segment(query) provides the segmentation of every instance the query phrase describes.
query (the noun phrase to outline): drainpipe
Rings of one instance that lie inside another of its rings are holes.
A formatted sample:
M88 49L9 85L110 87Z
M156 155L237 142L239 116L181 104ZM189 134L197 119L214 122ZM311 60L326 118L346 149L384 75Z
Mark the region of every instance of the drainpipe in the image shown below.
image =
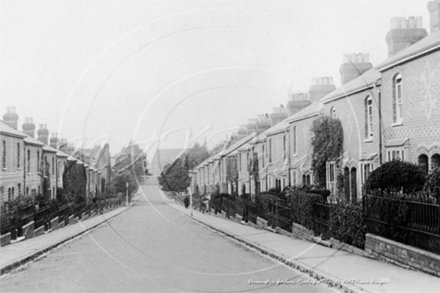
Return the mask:
M374 84L374 89L375 87L377 91L378 101L378 106L379 126L379 165L382 165L383 161L382 146L382 122L381 103L381 88L380 90L381 84L381 79L378 79Z

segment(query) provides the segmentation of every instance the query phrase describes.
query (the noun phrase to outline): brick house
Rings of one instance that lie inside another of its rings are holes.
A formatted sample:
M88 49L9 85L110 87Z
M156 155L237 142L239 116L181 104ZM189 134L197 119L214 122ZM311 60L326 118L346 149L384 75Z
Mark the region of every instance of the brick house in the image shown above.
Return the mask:
M333 194L337 194L337 177L340 172L343 176L344 196L347 201L356 202L361 194L361 188L371 171L379 166L380 162L379 149L381 142L379 119L379 110L378 92L376 88L376 82L380 79L380 75L369 62L367 54L345 54L343 63L340 68L342 86L320 100L323 105L322 113L340 120L343 128L344 141L343 150L343 157L340 166L336 166L336 162L327 162L326 171L326 186Z
M1 138L0 151L2 155L2 163L0 177L0 182L1 205L8 201L12 200L18 196L22 195L24 191L24 167L25 169L24 139L26 135L15 129L4 122L0 120L0 130ZM11 112L10 112L7 114L16 114Z
M289 130L289 159L288 163L289 167L289 184L293 186L300 184L309 184L313 183L313 176L311 168L311 158L312 152L310 143L311 135L310 129L311 129L313 121L319 117L322 108L322 104L316 101L309 106L297 113L287 119Z
M423 38L412 45L392 54L387 60L375 67L381 73L381 85L380 89L382 98L381 106L384 144L382 150L385 162L397 158L418 164L427 172L432 168L440 165L440 49L440 30L437 22L437 26L431 24L431 34ZM435 14L439 17L440 1L431 1L431 22Z

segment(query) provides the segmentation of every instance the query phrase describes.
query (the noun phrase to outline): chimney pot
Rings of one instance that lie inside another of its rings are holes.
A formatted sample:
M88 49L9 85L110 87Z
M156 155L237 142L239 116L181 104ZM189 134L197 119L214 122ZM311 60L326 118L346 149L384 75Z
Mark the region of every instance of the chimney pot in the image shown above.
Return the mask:
M388 46L388 55L391 56L410 45L411 45L426 37L427 33L425 29L422 28L422 18L420 17L415 18L413 17L408 18L400 17L400 29L392 29L387 33L386 39ZM393 17L392 23L394 19Z

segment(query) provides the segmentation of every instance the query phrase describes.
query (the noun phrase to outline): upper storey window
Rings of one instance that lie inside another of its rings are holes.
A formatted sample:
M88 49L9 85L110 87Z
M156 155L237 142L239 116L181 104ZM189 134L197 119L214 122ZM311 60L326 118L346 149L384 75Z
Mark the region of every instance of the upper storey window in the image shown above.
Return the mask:
M336 117L336 111L335 107L331 107L330 112L330 116L335 119Z
M371 97L372 96L368 96L365 101L365 137L366 139L370 139L373 138L373 101Z
M393 123L402 123L402 78L401 74L398 74L394 77L393 82Z

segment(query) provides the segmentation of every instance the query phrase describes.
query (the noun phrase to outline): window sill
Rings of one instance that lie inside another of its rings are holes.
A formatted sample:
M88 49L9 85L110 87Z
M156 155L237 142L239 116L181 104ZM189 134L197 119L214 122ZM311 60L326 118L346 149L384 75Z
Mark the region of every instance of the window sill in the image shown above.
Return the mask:
M372 143L373 142L373 138L368 138L370 139L366 139L362 142L367 143Z
M392 127L396 127L401 126L403 125L403 121L397 121L399 122L392 123Z

